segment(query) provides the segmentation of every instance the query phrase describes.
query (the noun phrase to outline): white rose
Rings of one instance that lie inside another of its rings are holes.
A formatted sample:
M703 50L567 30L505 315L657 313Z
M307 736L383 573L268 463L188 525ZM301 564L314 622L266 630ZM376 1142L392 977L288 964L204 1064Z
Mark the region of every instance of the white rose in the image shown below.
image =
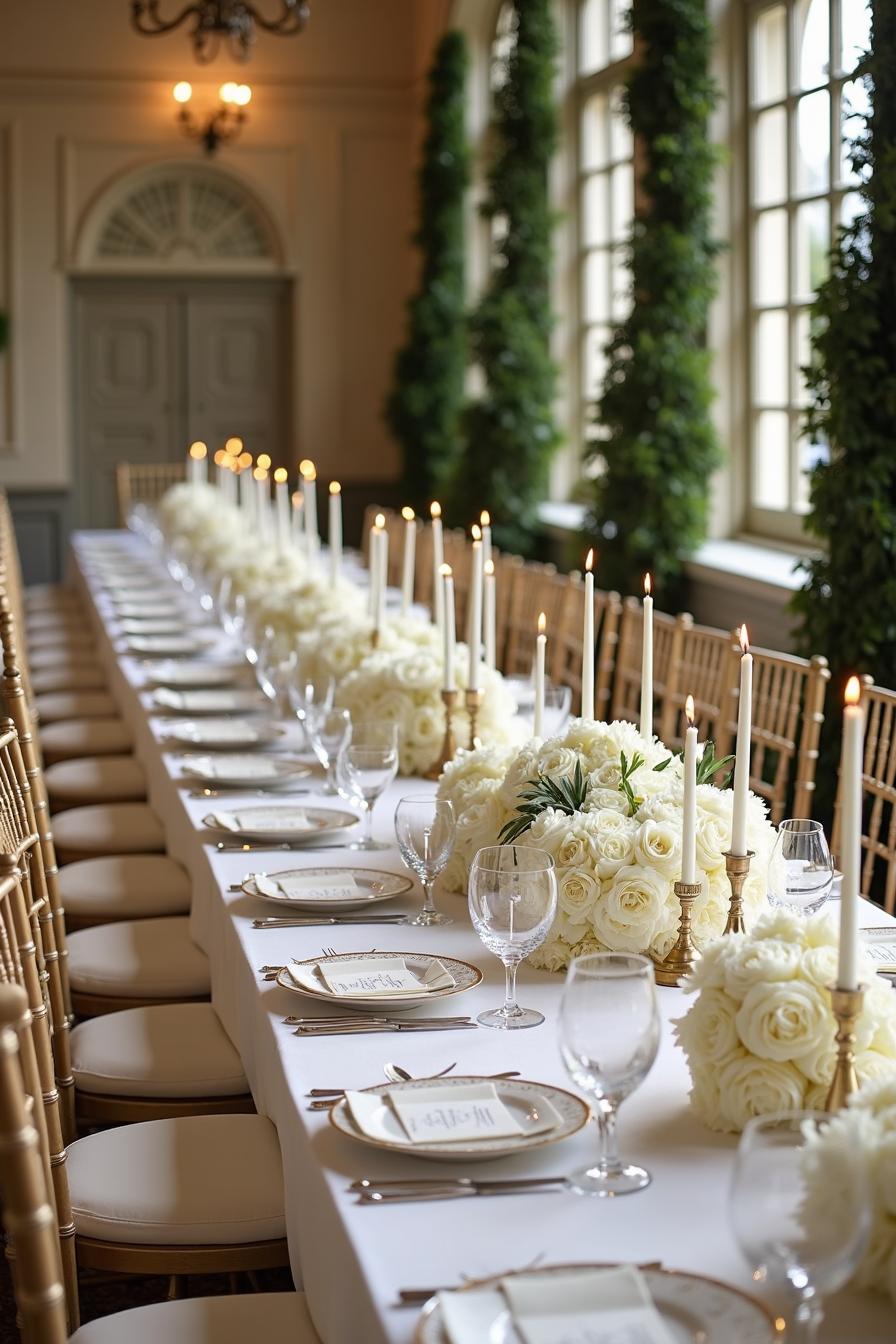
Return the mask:
M715 1130L721 1130L726 1128L721 1115L720 1104L721 1100L717 1068L691 1062L690 1067L691 1084L689 1096L694 1110L700 1119L709 1127Z
M544 744L538 753L537 762L537 769L542 773L552 778L557 778L571 776L580 762L580 755L571 748L562 745L555 739L551 739Z
M570 818L571 824L557 846L554 854L556 863L561 867L570 868L579 868L591 863L592 859L590 837L586 832L579 831L575 827L576 818Z
M395 680L400 687L415 690L432 690L439 686L440 669L436 659L426 650L412 655L396 659L393 665L393 673Z
M635 826L633 822L623 826L602 826L591 834L590 845L598 876L605 881L614 877L622 868L632 864L635 852ZM606 817L606 809L600 814Z
M636 862L652 868L673 880L679 875L681 865L680 842L680 829L667 821L656 821L649 818L639 826L634 845L634 857Z
M582 925L589 922L593 908L600 895L600 885L591 874L580 868L562 869L558 871L558 905L573 924Z
M824 995L813 984L791 979L769 983L756 983L748 990L737 1013L736 1022L741 1041L750 1052L762 1059L779 1061L794 1060L801 1056L813 1057L831 1041L831 1014Z
M612 950L636 952L643 952L649 949L654 936L661 931L665 917L665 907L671 884L662 876L643 867L629 865L619 869L610 883L604 888L602 898L593 910L592 923L597 936Z
M737 949L728 962L726 968L726 990L736 999L741 1000L754 985L772 982L793 980L800 971L800 946L777 940L758 940L749 934L738 940Z
M456 894L466 894L468 882L468 865L461 853L456 848L444 869L442 875L442 882L446 891Z
M708 870L718 868L721 856L728 847L730 824L712 813L702 810L698 812L696 831L696 851L698 867Z
M756 1116L802 1109L806 1087L805 1080L792 1064L770 1060L760 1060L751 1055L732 1059L722 1067L718 1077L720 1100L719 1127L734 1132L740 1132L748 1120Z
M593 788L590 785L583 810L588 811L613 810L627 816L629 811L629 804L625 795L616 790L599 787Z
M703 1064L722 1064L735 1055L742 1053L735 1018L737 1010L737 1003L720 989L706 989L684 1017L675 1024L677 1038L691 1061L698 1061Z

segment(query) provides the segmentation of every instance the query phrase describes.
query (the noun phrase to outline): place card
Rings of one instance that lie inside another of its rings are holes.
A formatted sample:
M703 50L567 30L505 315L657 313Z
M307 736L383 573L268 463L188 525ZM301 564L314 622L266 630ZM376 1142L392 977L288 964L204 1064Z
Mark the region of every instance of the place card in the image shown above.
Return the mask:
M182 769L182 774L190 779L204 778L223 779L232 778L236 776L249 780L278 779L284 776L281 761L267 757L247 754L219 757L203 757L184 763Z
M260 742L263 737L262 730L250 723L239 720L216 719L198 723L166 724L162 732L168 737L201 744Z
M303 811L269 810L254 807L249 813L233 812L221 812L211 814L211 823L221 829L233 832L254 832L289 833L319 829L319 823L314 823Z
M316 899L337 902L341 900L356 901L364 894L349 870L326 877L292 874L275 879L263 874L255 874L254 880L257 890L265 895L273 897L281 896L294 899Z
M888 975L896 975L896 927L866 928L859 930L865 953L873 963L877 972Z
M454 979L439 961L434 960L429 963L421 976L415 973L402 957L342 959L322 962L318 968L321 977L329 990L340 996L370 997L380 994L391 997L406 994L414 995L454 987Z
M264 703L261 697L252 692L238 692L216 689L179 691L161 686L154 694L155 702L165 708L187 713L224 712L231 710L242 710L256 706L261 707Z
M194 639L183 636L157 636L147 635L141 636L133 635L128 638L127 646L130 651L139 653L162 654L192 654L198 651L199 646Z
M185 622L183 618L176 613L166 618L153 618L135 617L125 618L121 620L122 629L127 633L133 635L157 635L178 634L183 630Z
M516 1137L533 1130L524 1130L500 1098L494 1085L482 1084L467 1088L438 1086L388 1093L389 1101L411 1143L464 1141L472 1139Z
M675 1344L675 1338L655 1308L645 1278L635 1266L621 1266L610 1269L512 1277L502 1280L501 1287L511 1311L514 1324L524 1344Z

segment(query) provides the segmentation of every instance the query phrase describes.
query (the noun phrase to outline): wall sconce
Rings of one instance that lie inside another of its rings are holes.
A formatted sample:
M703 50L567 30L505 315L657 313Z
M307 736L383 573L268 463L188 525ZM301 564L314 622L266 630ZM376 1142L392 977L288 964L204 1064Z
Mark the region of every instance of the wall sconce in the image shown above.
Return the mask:
M251 86L230 81L221 85L218 92L219 102L218 107L206 116L204 122L194 116L189 106L193 93L192 85L187 81L180 81L173 88L173 97L179 105L178 119L184 134L200 142L208 154L213 154L220 144L234 139L239 133L247 119L246 108L252 96Z

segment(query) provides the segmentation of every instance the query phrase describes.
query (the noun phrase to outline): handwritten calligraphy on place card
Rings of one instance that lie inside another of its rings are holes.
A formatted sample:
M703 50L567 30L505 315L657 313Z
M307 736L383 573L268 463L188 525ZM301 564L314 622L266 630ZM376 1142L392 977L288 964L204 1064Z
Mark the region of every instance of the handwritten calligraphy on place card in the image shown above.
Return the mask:
M565 1274L509 1278L502 1281L502 1289L511 1308L513 1319L524 1344L675 1344L674 1338L654 1306L644 1278L635 1266L622 1266L613 1269L573 1272Z
M304 813L297 811L282 812L254 809L248 813L213 813L214 822L219 828L234 832L247 831L257 831L289 833L319 828L320 823L314 824Z
M362 892L350 871L344 873L327 877L293 874L275 879L261 874L256 875L255 882L257 888L263 895L301 899L318 899L330 901L349 900L357 900ZM417 982L418 991L421 985Z
M877 970L892 974L896 973L896 928L883 928L879 929L864 929L860 931L865 953L874 964Z
M457 1141L479 1138L503 1138L521 1135L524 1130L499 1097L494 1085L483 1085L474 1089L438 1088L389 1093L389 1100L411 1143ZM465 1091L473 1094L464 1096Z
M328 988L336 995L364 995L407 993L418 994L425 988L417 975L413 973L402 959L342 961L320 964L320 973Z

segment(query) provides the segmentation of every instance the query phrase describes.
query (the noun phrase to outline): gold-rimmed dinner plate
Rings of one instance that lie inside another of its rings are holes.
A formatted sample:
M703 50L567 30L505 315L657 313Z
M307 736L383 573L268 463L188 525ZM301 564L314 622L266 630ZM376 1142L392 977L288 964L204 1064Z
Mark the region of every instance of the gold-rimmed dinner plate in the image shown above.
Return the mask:
M150 635L130 635L126 638L125 651L129 653L155 655L166 657L193 657L202 652L203 644L199 639L189 635Z
M152 693L153 707L164 712L186 715L190 717L203 716L213 717L231 714L258 713L271 709L270 703L257 688L246 687L213 687L193 689L159 687Z
M181 778L193 782L226 788L276 787L296 779L309 777L312 772L308 765L297 759L279 755L266 755L251 752L233 753L216 752L208 754L187 755L180 760Z
M254 749L272 744L284 735L285 730L278 725L258 720L244 720L233 718L208 718L192 720L173 721L160 726L160 736L164 743L216 751L228 751Z
M351 952L295 960L300 965L308 967L323 964L335 964L341 961L403 961L413 974L422 977L437 962L450 976L454 984L441 989L426 989L421 986L421 994L373 994L366 997L358 995L340 995L331 991L323 984L316 988L297 984L290 974L288 967L282 967L277 976L277 984L305 998L360 1013L398 1012L414 1009L464 992L482 981L482 972L472 964L449 956L397 951L384 952L372 951L363 953Z
M166 616L156 617L137 617L119 618L121 629L127 636L175 636L184 633L187 625L187 618L178 612Z
M330 1111L330 1121L340 1133L367 1146L438 1161L485 1161L512 1156L564 1140L584 1128L590 1117L590 1108L579 1096L550 1084L521 1079L483 1079L477 1076L451 1076L437 1080L439 1089L462 1090L484 1082L495 1089L497 1096L523 1130L519 1135L465 1139L457 1142L435 1139L409 1144L397 1114L389 1104L388 1093L411 1094L422 1089L432 1090L433 1079L414 1079L401 1083L384 1083L363 1090L365 1095L383 1098L382 1107L374 1117L386 1135L394 1133L394 1141L386 1137L376 1138L364 1132L355 1121L346 1099L342 1097ZM555 1115L551 1128L545 1129L538 1110L546 1101Z
M231 810L224 806L203 817L202 824L219 835L239 841L246 840L276 843L287 842L291 844L316 843L322 838L340 835L358 824L358 816L351 812L325 807L263 804L259 806L238 807Z
M177 690L230 687L246 677L247 665L212 661L163 661L143 668L147 685Z
M274 873L252 875L243 882L242 889L246 894L285 908L328 914L354 910L393 899L411 889L413 884L409 877L389 872L345 865L337 867L326 866L283 870ZM288 883L290 878L320 884L317 892L312 889L301 893L289 890ZM338 885L345 882L349 877L357 891L351 895L339 890ZM267 890L261 890L257 882L260 877L265 883ZM326 894L326 887L338 884L331 894ZM287 885L278 887L280 881Z
M676 1344L742 1344L771 1344L782 1339L774 1318L764 1305L741 1290L723 1282L698 1274L659 1267L643 1267L640 1271L650 1292L653 1303ZM502 1274L491 1280L478 1280L454 1291L481 1294L485 1338L504 1344L523 1344L499 1287L500 1279L515 1277L536 1277L617 1268L614 1264L594 1263L548 1266ZM414 1344L450 1344L440 1300L434 1296L424 1307L414 1337Z

